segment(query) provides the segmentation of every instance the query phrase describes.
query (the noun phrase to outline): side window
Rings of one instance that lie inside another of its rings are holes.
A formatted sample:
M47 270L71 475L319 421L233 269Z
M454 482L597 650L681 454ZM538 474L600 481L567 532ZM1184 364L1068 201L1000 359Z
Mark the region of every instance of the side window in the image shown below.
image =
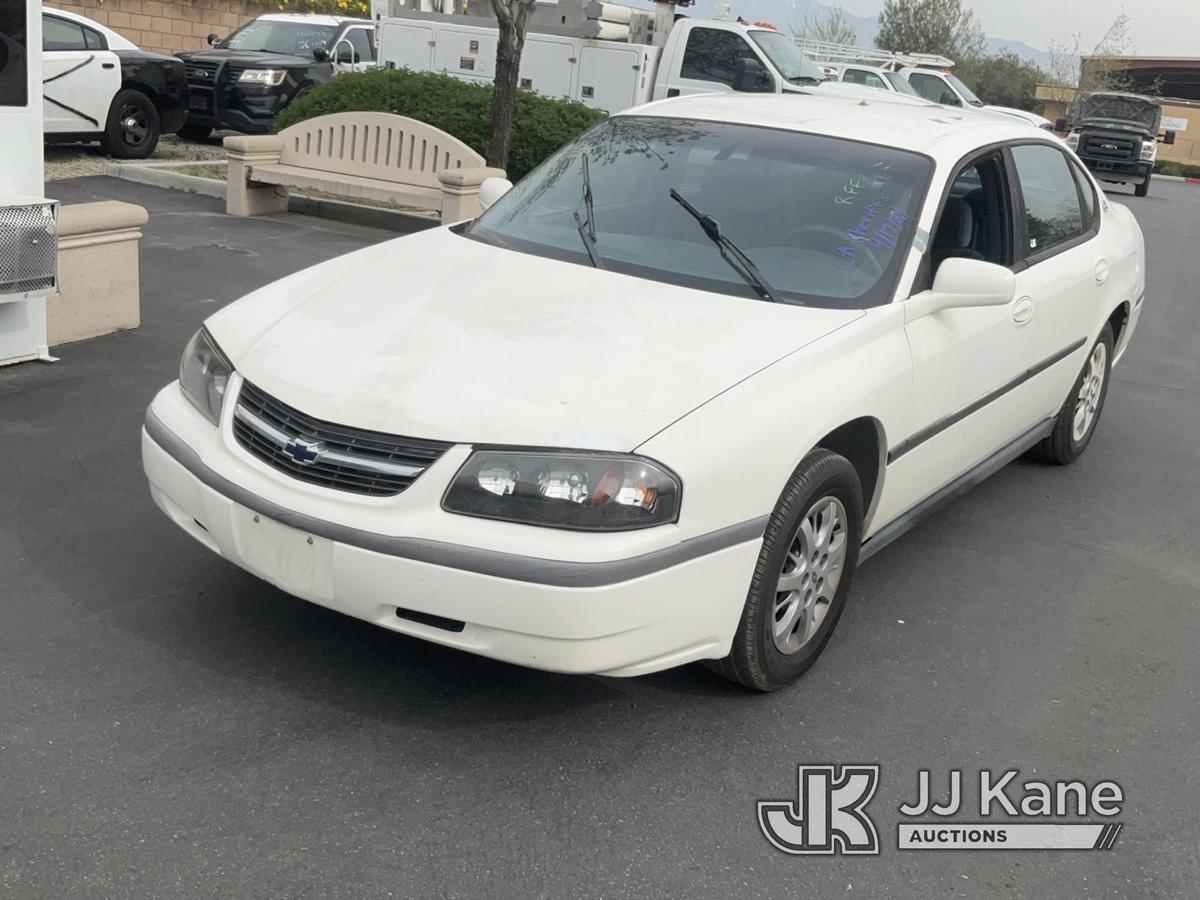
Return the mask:
M857 69L847 69L844 74L843 81L861 85L868 87L882 89L887 89L886 85L880 77L874 73L865 70Z
M1055 247L1083 235L1087 229L1077 184L1064 154L1055 147L1039 144L1014 146L1011 151L1024 200L1027 245L1024 252L1030 256L1042 254Z
M1010 264L1010 217L1007 187L1000 154L993 153L969 163L959 172L952 184L932 240L929 257L931 262L930 279L943 261L949 258L968 258L1004 265Z
M345 37L351 44L356 56L355 62L366 62L374 60L374 49L371 42L368 29L362 28L352 28L346 32Z
M909 84L924 98L936 103L948 103L952 105L958 105L957 99L944 80L938 76L927 73L914 72L908 75Z
M43 16L43 51L83 50L87 48L83 26L52 16Z
M747 43L735 32L706 28L694 28L689 35L682 62L680 76L684 78L717 82L732 86L735 80L738 60L744 56L754 55Z
M85 27L83 29L86 49L101 50L107 49L106 45L106 41L99 31Z

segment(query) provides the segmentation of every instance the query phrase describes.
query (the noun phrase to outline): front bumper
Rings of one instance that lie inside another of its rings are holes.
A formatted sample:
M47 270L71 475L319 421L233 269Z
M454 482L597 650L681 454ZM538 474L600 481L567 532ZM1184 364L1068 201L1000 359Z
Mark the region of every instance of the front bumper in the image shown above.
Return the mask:
M190 83L189 87L192 93L191 105L187 113L187 125L232 130L247 134L269 134L273 130L276 116L287 105L292 87L286 82L283 86L275 87L235 85L214 89L210 86Z
M1089 157L1080 157L1085 165L1094 175L1097 179L1106 182L1140 185L1150 180L1153 169L1153 162L1118 160Z
M729 650L761 543L761 520L685 542L661 534L585 535L449 516L436 506L443 489L470 449L456 446L398 498L361 498L298 482L247 455L231 436L234 379L221 428L215 428L192 408L175 383L165 388L151 404L142 436L143 463L154 501L181 528L212 551L295 596L405 634L517 664L559 672L638 675L705 658L722 658ZM560 554L563 541L579 542L578 560L545 556L549 544ZM447 523L473 536L472 545L445 541ZM503 548L482 546L479 537L494 532ZM604 555L585 554L588 538ZM513 534L523 542L524 552L514 553ZM381 533L381 521L396 523L388 533Z

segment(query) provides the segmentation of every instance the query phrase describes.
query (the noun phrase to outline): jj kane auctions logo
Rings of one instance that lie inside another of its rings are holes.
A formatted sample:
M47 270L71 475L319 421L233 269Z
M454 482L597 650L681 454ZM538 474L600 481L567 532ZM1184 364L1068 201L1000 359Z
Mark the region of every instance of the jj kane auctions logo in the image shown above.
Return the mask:
M944 797L935 798L930 770L918 771L916 800L898 807L902 818L897 825L897 847L902 850L1105 850L1113 848L1123 824L1093 818L1110 819L1120 814L1125 795L1117 783L1103 780L1090 786L1083 781L1018 781L1019 770L1012 769L1001 772L979 771L975 807L965 801L963 771L949 770ZM787 854L848 854L877 855L881 849L876 826L867 809L880 783L879 765L799 765L796 800L759 801L758 823L769 843ZM974 807L983 821L950 821L951 817L970 816Z

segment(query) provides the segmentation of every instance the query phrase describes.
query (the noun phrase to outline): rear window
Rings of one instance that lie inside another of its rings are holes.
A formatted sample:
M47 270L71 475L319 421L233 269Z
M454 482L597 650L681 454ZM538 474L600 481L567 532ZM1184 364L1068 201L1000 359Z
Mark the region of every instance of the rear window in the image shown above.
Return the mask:
M857 309L888 302L913 232L932 166L926 157L892 148L783 130L734 124L649 117L617 116L606 121L561 150L523 180L468 229L471 237L524 252L591 265L575 216L588 217L584 201L583 156L590 174L595 248L607 268L651 279L740 296L756 296L742 272L725 258L697 220L671 196L672 189L702 214L716 219L722 231L750 258L783 303Z

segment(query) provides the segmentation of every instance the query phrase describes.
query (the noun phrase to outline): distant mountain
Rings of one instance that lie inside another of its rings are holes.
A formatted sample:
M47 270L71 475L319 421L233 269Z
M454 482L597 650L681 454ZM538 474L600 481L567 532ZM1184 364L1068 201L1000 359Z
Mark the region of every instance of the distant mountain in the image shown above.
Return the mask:
M767 21L786 32L802 27L810 16L818 20L828 14L833 5L818 0L697 0L696 5L685 9L688 15L702 18L711 16L714 10L724 2L731 4L731 19L740 16L751 21ZM1032 47L1020 41L990 37L985 39L985 47L992 52L1009 50L1023 59L1045 67L1049 61L1049 52ZM843 9L844 18L856 30L858 46L871 47L878 32L877 16L856 16Z

